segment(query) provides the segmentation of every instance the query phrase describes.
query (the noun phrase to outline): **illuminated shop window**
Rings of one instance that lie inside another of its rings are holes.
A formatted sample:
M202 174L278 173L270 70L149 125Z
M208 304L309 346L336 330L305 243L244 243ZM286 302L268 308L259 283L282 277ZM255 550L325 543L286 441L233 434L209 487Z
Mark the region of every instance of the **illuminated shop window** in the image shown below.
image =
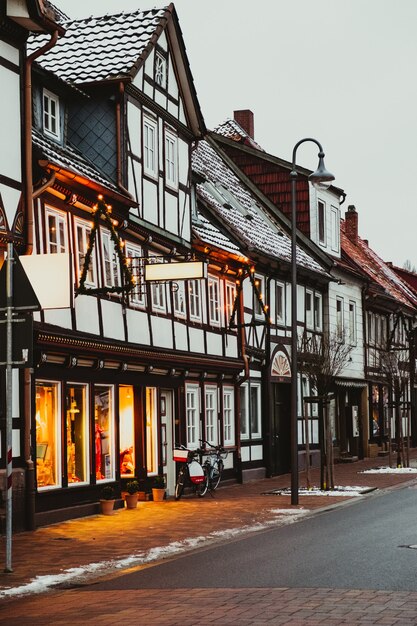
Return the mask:
M66 450L67 456L67 476L69 485L87 482L89 477L88 468L88 454L89 446L87 410L87 385L81 384L70 384L67 389L66 400L66 434L67 446Z
M134 395L133 386L127 385L119 387L119 409L120 463L120 473L123 478L135 475L135 456L134 433Z
M61 469L60 460L60 416L58 410L59 404L59 383L55 382L46 382L40 381L36 383L36 412L35 416L36 426L36 448L37 470L37 484L39 489L43 489L60 486Z
M147 457L147 471L151 474L156 474L158 470L157 445L157 426L156 393L156 388L146 387L146 435Z
M114 418L113 395L113 387L106 385L96 385L94 393L95 417L95 454L96 476L97 481L114 479L115 474L114 443Z

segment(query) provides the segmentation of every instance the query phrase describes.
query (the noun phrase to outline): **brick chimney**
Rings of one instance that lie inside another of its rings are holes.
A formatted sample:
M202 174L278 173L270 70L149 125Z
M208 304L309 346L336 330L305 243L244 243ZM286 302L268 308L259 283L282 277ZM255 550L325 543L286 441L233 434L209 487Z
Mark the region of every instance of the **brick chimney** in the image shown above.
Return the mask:
M358 239L358 215L356 209L354 205L349 205L347 210L345 213L345 233L349 240L353 242L353 243L357 243Z
M250 110L238 110L234 112L234 120L243 128L250 138L254 139L254 113Z

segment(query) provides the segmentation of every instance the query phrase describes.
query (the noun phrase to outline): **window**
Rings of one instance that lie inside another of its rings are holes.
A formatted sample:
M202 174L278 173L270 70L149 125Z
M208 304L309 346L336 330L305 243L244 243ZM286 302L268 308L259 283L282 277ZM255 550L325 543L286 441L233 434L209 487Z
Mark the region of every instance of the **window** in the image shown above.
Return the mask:
M164 282L152 282L151 285L151 299L152 309L155 311L166 311L166 286ZM162 257L160 256L151 255L149 258L149 263L163 263L164 261Z
M87 408L87 384L69 384L67 388L66 397L66 437L67 445L66 449L67 459L67 475L68 485L75 485L81 483L86 483L89 479L89 461L88 457L89 443L89 428Z
M316 331L321 331L322 329L322 296L319 294L314 294L314 327Z
M119 261L114 242L111 238L109 231L101 229L102 252L103 258L104 283L106 287L120 286L120 274Z
M224 446L230 446L235 445L235 438L234 415L234 391L233 387L223 387L223 426Z
M305 295L305 320L306 326L309 330L313 328L313 296L312 292L306 290Z
M199 387L196 385L186 385L186 425L187 447L193 449L198 447L199 441Z
M91 225L89 223L78 220L75 221L76 235L76 257L78 280L80 280L84 267L85 257L87 252L91 230ZM94 249L90 258L90 262L86 277L86 285L93 287L97 286L96 270L95 253Z
M146 387L146 438L147 470L149 474L156 474L158 471L158 438L157 415L157 405L156 401L157 395L157 390L153 387Z
M157 157L157 129L156 122L148 118L144 117L143 128L144 154L144 160L143 165L145 173L154 177L156 177L158 172Z
M218 421L217 408L217 386L205 386L205 439L214 446L218 444L218 434L217 425Z
M158 52L156 52L155 57L155 81L157 85L166 90L167 84L167 63L165 57Z
M200 280L196 279L188 281L189 299L189 309L190 319L192 320L201 321L201 285Z
M67 227L66 214L47 207L46 210L46 223L47 253L64 253L68 251L67 234Z
M231 319L234 307L236 295L236 287L234 283L226 282L225 286L226 292L226 308L227 324L229 324ZM234 319L235 324L236 323L237 319Z
M94 392L95 438L95 459L96 481L108 480L115 479L114 427L113 385L96 385Z
M262 306L259 297L264 303L264 277L257 275L255 275L255 285L258 292L258 296L254 288L254 291L253 289L254 304L253 304L255 316L259 318L264 316Z
M349 340L351 345L356 345L357 340L356 333L356 303L351 301L349 303Z
M184 281L180 281L176 284L177 288L173 292L173 298L174 314L178 317L184 318L186 314L185 307L185 288Z
M43 127L45 134L55 139L60 139L59 107L59 98L47 90L43 90Z
M375 317L373 313L369 312L368 315L368 343L372 344L375 340Z
M340 240L340 227L339 212L337 208L332 206L331 209L331 237L332 235L331 247L333 251L338 252L340 247L339 238Z
M141 247L126 241L125 250L126 259L129 259L131 273L135 281L135 288L129 293L130 302L135 305L145 306L145 298L144 287L142 277L142 268L141 261L142 251Z
M209 322L214 325L219 326L220 324L220 303L219 299L220 295L219 286L219 279L210 275L208 278L208 294L209 316Z
M344 314L343 307L344 303L342 298L338 297L336 300L336 334L338 339L340 340L343 338L344 330Z
M260 383L251 383L249 388L250 396L250 416L251 438L257 438L261 437L261 387Z
M120 475L123 477L133 477L135 474L136 459L135 458L135 439L134 416L134 388L130 385L120 385L119 390L119 432L120 438L119 442L120 456Z
M177 188L178 184L178 169L177 146L177 138L171 134L166 133L165 140L165 177L167 185Z
M248 439L250 435L249 424L248 396L248 386L245 382L240 388L240 406L241 410L240 429L241 439Z
M35 410L36 436L36 461L37 483L38 489L44 489L61 486L61 424L59 408L60 404L60 388L58 382L36 381L36 406Z
M277 324L285 324L285 289L284 285L280 283L276 283L276 320Z
M319 200L318 203L318 235L319 241L320 243L324 244L326 243L325 216L325 203Z

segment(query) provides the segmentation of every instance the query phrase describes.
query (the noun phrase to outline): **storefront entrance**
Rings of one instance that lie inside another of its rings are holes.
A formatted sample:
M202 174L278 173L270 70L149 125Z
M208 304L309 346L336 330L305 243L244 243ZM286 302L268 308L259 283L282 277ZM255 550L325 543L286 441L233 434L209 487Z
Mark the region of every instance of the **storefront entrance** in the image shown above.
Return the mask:
M286 473L290 471L291 464L290 451L291 453L290 438L290 397L291 385L286 383L272 383L272 392L273 400L271 420L272 420L271 429L271 474L274 475Z

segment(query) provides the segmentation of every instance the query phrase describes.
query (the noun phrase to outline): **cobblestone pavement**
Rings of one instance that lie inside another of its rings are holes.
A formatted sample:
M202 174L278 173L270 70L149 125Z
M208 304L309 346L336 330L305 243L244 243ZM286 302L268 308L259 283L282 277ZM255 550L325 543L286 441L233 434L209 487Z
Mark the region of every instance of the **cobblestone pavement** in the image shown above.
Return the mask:
M12 557L13 573L0 573L0 624L16 625L97 623L105 625L118 623L176 625L223 623L236 625L257 624L286 624L292 626L311 624L368 624L417 625L417 592L366 591L326 589L214 589L161 591L151 590L99 592L90 586L74 589L74 577L68 584L72 589L60 588L41 595L1 597L4 590L21 588L40 576L59 576L71 569L111 561L104 573L100 568L90 574L91 579L138 564L131 555L144 556L150 561L186 549L226 540L235 533L286 523L291 512L309 515L324 509L347 504L351 497L300 496L298 506L290 505L290 495L274 495L266 492L290 486L290 476L286 475L243 484L220 487L213 496L201 499L190 496L176 502L171 498L161 503L147 502L139 503L137 510L120 509L109 516L97 515L61 523L14 535ZM417 474L363 474L363 470L387 464L387 458L375 458L353 463L335 465L335 481L337 486L363 486L380 489L394 488L410 482L417 484ZM319 471L312 472L312 484L319 485ZM411 464L417 466L417 450L411 452ZM1 537L1 554L5 555L5 539ZM305 476L300 473L300 487L305 485Z

